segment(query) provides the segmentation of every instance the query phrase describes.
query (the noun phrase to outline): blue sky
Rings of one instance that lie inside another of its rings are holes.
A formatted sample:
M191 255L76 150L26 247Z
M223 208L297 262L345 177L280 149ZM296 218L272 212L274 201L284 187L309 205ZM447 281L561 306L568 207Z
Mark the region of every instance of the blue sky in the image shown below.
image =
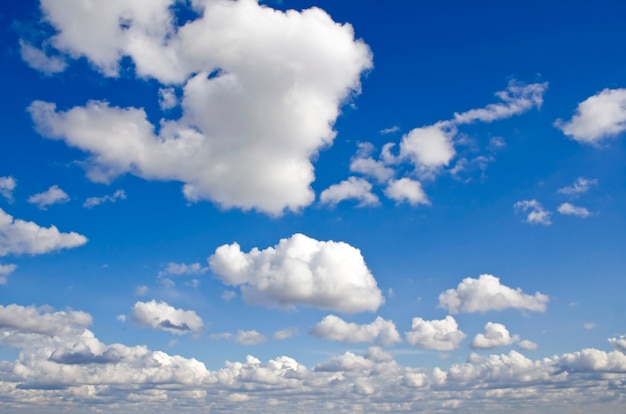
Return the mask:
M626 373L626 253L626 138L625 5L618 1L558 2L365 1L141 0L103 2L42 0L7 3L0 7L3 135L0 159L0 406L3 412L165 412L321 412L585 412L614 413L624 404Z

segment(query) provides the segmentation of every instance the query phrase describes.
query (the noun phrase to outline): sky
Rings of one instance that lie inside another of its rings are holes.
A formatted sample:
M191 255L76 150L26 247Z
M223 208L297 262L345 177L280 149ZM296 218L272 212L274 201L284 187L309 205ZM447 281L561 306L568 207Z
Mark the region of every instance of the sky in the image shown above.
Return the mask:
M5 413L76 413L265 412L614 413L626 404L626 53L626 3L619 1L482 1L126 0L26 0L0 4L0 69L2 132L0 155L0 410Z

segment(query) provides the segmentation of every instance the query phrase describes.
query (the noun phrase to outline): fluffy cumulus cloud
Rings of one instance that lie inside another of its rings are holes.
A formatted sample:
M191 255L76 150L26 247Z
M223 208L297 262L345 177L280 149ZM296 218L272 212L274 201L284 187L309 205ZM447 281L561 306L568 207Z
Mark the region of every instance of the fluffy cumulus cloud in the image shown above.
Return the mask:
M75 232L65 233L60 232L54 225L47 227L42 227L33 222L29 222L19 219L15 219L0 208L0 257L10 254L28 254L33 255L46 253L67 248L72 248L84 245L87 241L86 237Z
M549 297L537 291L534 295L524 294L520 288L513 289L500 283L500 279L492 275L484 274L477 279L466 278L454 289L447 290L439 295L439 307L445 308L451 313L467 312L466 313L478 312L497 311L511 308L520 310L540 312L545 312Z
M425 320L419 317L413 318L410 332L406 332L406 339L410 344L424 348L442 351L449 351L458 348L461 342L467 335L460 330L456 321L452 316L448 315L443 320Z
M517 201L514 205L514 209L521 212L528 213L525 219L526 222L532 224L537 224L548 225L552 224L551 217L551 213L543 207L541 203L534 199L530 200Z
M385 165L385 161L376 160L372 157L372 153L374 150L374 146L370 143L359 143L357 154L352 160L350 166L350 171L359 173L373 178L380 183L384 183L393 177L395 173L393 169Z
M569 196L576 197L587 192L592 186L597 185L598 181L597 179L588 179L584 177L578 177L572 185L561 188L556 192Z
M359 250L344 242L318 241L301 234L296 234L287 239L281 239L278 245L262 250L254 248L248 253L243 252L237 243L220 246L209 259L210 268L224 284L231 286L240 286L243 299L249 303L285 308L289 308L299 305L306 305L334 311L352 313L377 310L384 300L375 280L367 267Z
M249 355L239 362L226 361L221 368L210 370L199 360L151 350L145 346L130 346L119 343L104 344L87 328L92 322L90 315L79 311L54 311L50 309L9 305L0 309L0 343L20 350L15 360L5 360L0 363L0 388L5 399L3 403L7 411L86 412L95 405L102 410L144 413L166 411L194 412L205 411L234 411L268 413L289 413L296 407L304 413L329 411L338 412L518 412L521 405L531 404L533 411L563 414L582 408L599 413L620 412L626 371L626 356L618 351L608 352L592 348L533 361L518 352L483 356L472 354L464 363L452 363L448 368L403 366L382 349L374 347L361 354L349 352L333 356L309 368L287 355L264 361Z
M355 177L349 177L348 179L336 184L332 185L320 194L320 203L327 204L333 206L344 200L354 199L359 201L358 206L362 207L367 206L376 206L380 204L380 202L377 196L371 192L373 186L367 180Z
M412 206L416 206L420 204L430 205L430 201L423 190L420 182L406 177L396 180L389 181L388 185L384 192L387 197L399 203L406 202Z
M50 205L67 203L70 199L67 193L58 187L57 185L54 185L44 192L35 194L28 198L28 202L32 204L36 204L38 208L44 210Z
M127 196L124 190L117 190L111 195L107 195L100 197L91 197L87 198L83 204L83 207L88 208L92 208L101 204L106 203L114 203L120 200L125 200Z
M157 127L149 121L143 108L122 108L96 101L66 110L58 110L53 103L36 101L28 108L38 129L46 137L61 140L88 153L88 176L95 181L108 181L121 174L130 173L149 180L174 180L184 183L183 192L188 201L211 200L225 208L254 209L276 215L287 209L298 210L314 201L315 197L310 185L315 177L311 160L322 149L330 145L336 135L331 127L339 114L339 107L351 95L360 92L360 74L372 66L372 55L367 45L355 38L351 25L335 23L322 9L314 8L302 11L280 12L251 0L241 1L224 0L192 2L196 16L181 26L176 25L174 0L142 1L115 1L92 5L76 0L62 3L46 0L41 3L44 19L58 31L49 41L53 47L74 58L85 56L104 76L118 76L120 59L129 57L139 77L155 79L165 85L182 85L181 100L182 116L175 120L162 120ZM163 92L160 103L166 107L173 105L170 93Z
M590 217L591 213L588 209L584 207L576 206L570 203L562 203L557 210L560 214L565 215L571 215L583 218Z
M4 197L7 200L11 202L13 201L13 192L16 187L16 180L10 176L5 177L0 177L0 195Z
M569 121L564 121L560 118L553 124L558 128L567 136L581 143L594 144L598 144L609 138L615 137L626 131L626 89L605 89L599 93L588 98L579 104L574 115Z
M524 350L534 350L538 349L538 345L535 343L529 340L522 340L516 345L520 348Z
M373 342L382 345L391 345L398 342L401 342L401 338L393 322L377 317L372 323L361 325L354 323L347 322L340 318L334 315L328 315L321 321L311 328L310 333L317 337L336 341L344 343Z
M140 326L149 327L177 334L182 334L199 331L204 328L204 324L201 318L197 315L195 311L191 311L175 308L162 301L158 302L153 300L149 302L136 302L132 309L132 318L133 322Z
M505 325L498 323L489 322L484 326L485 333L478 333L473 339L470 346L474 348L485 349L490 349L502 346L507 346L519 341L519 336L515 335L511 336Z
M400 146L400 153L401 157L409 159L418 169L431 170L447 166L454 157L456 153L454 146L453 139L456 132L455 128L450 126L447 122L437 124L413 129L406 135L402 139Z

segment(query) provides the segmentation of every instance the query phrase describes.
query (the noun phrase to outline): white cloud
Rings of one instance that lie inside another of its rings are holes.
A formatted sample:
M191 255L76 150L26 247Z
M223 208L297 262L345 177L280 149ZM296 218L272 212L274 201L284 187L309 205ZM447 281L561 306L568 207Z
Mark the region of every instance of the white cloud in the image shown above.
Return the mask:
M519 341L519 336L517 335L511 336L505 325L497 323L488 322L484 327L485 333L480 333L475 336L470 345L473 348L486 349L490 349L502 346L507 346ZM524 346L529 345L525 343Z
M10 176L5 177L0 177L0 194L11 203L13 200L13 192L16 187L16 182L14 178Z
M45 74L50 75L57 73L62 72L66 69L67 65L64 59L58 56L48 56L44 51L33 46L21 40L19 41L21 58L32 68Z
M437 124L413 129L408 134L404 135L400 144L400 156L411 160L420 173L422 169L428 171L447 166L456 154L454 147L453 138L456 133L456 129L446 122L441 122Z
M296 327L293 327L289 328L277 331L273 334L273 338L277 340L284 340L294 336L297 336L299 333L299 329Z
M92 324L92 319L90 315L84 312L71 310L65 311L52 312L48 307L42 307L38 308L33 306L24 307L15 304L11 304L6 306L0 305L0 328L22 333L29 333L54 336L70 334L77 328L83 328Z
M566 202L560 205L557 210L560 214L567 215L572 215L583 218L589 217L591 214L588 209L584 208L585 207L576 206Z
M379 131L382 135L392 134L399 131L400 129L398 125L387 128L385 128Z
M468 124L476 121L485 122L490 122L507 118L524 113L533 108L540 108L543 102L543 95L548 87L548 83L538 83L525 85L513 80L509 82L506 90L500 91L495 94L498 98L505 102L496 104L490 104L483 108L470 110L462 113L455 113L453 122L457 124Z
M179 102L174 87L168 87L159 89L159 104L162 110L166 110L171 109L178 106Z
M136 302L132 309L132 319L138 326L150 327L154 329L158 329L177 334L184 334L190 332L196 332L204 329L204 324L201 318L197 315L195 311L188 311L181 309L177 309L162 301L157 303L153 300L149 302Z
M334 184L322 192L320 196L320 203L327 204L333 206L344 200L354 199L359 201L358 207L372 206L376 206L380 204L378 197L375 194L371 193L372 185L365 179L353 177L349 177L348 179L343 181L338 184Z
M145 285L140 285L135 288L135 295L138 296L146 296L149 290L149 288Z
M350 171L360 173L376 179L380 183L385 182L394 176L395 173L393 169L386 167L384 162L375 160L369 156L367 157L357 157L352 160L350 166Z
M0 285L5 285L7 282L7 278L10 274L14 272L17 267L15 264L1 264L0 262Z
M254 248L248 253L242 252L239 245L235 243L219 247L209 259L210 269L228 286L240 286L243 299L249 303L288 308L298 305L306 305L334 311L352 313L377 310L384 300L375 280L367 267L359 250L344 242L318 241L301 234L295 234L287 239L281 239L278 245L262 250Z
M520 348L524 350L534 350L538 349L538 345L535 343L531 341L527 340L522 340L516 345Z
M626 336L621 336L613 338L609 338L608 341L620 351L624 353L626 353Z
M39 209L45 210L47 206L55 204L62 204L68 202L70 198L67 193L61 189L56 185L54 185L44 192L33 195L28 198L28 202L32 204L36 204Z
M551 213L544 208L537 200L533 199L531 200L527 200L519 201L514 204L514 208L516 211L529 212L526 218L526 222L533 224L537 224L548 225L552 224L551 219Z
M592 185L597 185L598 181L597 179L589 179L582 177L578 177L576 181L572 185L564 187L556 191L559 193L575 197L585 193L589 190Z
M256 345L264 342L268 339L265 336L255 330L250 330L244 331L240 330L234 337L235 342L242 345Z
M379 316L372 323L361 325L354 323L349 323L338 317L333 315L329 315L310 329L311 334L317 337L345 343L372 342L382 345L388 346L401 341L401 337L392 321L385 320Z
M208 267L204 267L199 263L190 263L190 264L170 262L159 274L159 276L170 275L180 276L183 275L198 275L206 273L209 269Z
M394 200L399 203L406 202L412 206L416 206L422 204L430 205L430 202L423 190L420 182L406 177L396 180L391 180L384 192L387 197Z
M87 208L91 208L98 205L108 202L114 203L118 200L125 200L127 196L124 190L117 190L111 195L107 195L100 197L93 197L87 198L85 202L83 203L83 207Z
M452 314L463 312L469 313L478 312L497 311L510 308L529 311L544 312L549 299L546 295L538 292L533 295L529 295L522 292L521 288L513 289L500 283L500 279L492 275L484 274L477 279L466 278L458 285L456 289L450 289L444 292L439 295L439 307L446 308Z
M138 76L154 78L166 86L173 83L184 85L181 98L182 116L179 120L161 121L158 136L143 109L114 107L102 102L91 102L84 106L58 112L52 103L34 102L29 109L38 130L48 137L61 140L88 153L88 176L95 181L108 181L121 174L130 173L148 180L172 180L184 183L183 193L189 201L210 200L225 208L254 209L277 216L286 209L296 211L312 203L315 197L310 185L315 177L311 159L332 143L335 135L332 127L345 100L360 91L360 73L372 67L372 53L362 41L354 39L354 31L349 24L337 24L322 10L315 8L302 11L281 12L253 1L236 2L225 0L193 3L198 16L181 27L175 27L174 0L142 1L115 1L90 5L76 0L62 5L55 1L43 0L41 7L45 20L59 31L50 40L51 45L75 58L84 56L106 76L117 76L121 58L129 56Z
M74 232L66 233L62 233L53 225L47 228L38 226L36 223L15 219L0 208L0 257L10 254L29 254L33 255L46 253L67 248L72 248L84 245L87 241L86 237Z
M459 328L457 322L452 316L448 315L443 320L434 320L428 321L418 317L414 318L413 317L411 331L405 333L407 341L412 345L434 350L447 351L456 349L466 336Z
M579 142L591 144L597 144L609 138L617 136L626 130L626 89L605 89L599 93L588 98L579 104L573 117L568 122L558 118L553 125L558 128L566 135Z
M595 329L596 326L595 323L584 323L583 326L586 330L591 330Z

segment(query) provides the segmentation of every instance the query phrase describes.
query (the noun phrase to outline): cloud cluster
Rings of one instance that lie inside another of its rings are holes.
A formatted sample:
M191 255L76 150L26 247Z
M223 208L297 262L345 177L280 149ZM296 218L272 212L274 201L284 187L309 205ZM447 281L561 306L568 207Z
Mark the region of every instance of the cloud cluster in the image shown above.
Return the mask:
M534 199L530 200L517 201L514 205L515 211L528 212L527 216L525 221L531 224L537 224L548 225L552 224L551 217L551 213L543 207L541 203Z
M237 243L220 246L209 259L210 268L224 284L231 286L240 286L243 299L249 303L285 308L289 308L298 305L306 305L334 311L352 313L377 310L384 300L375 280L367 267L359 250L344 242L318 241L302 234L295 234L287 239L281 239L276 246L261 250L254 248L248 253L243 252Z
M492 275L484 274L477 279L469 278L463 279L456 289L449 289L439 295L439 307L445 308L452 314L463 312L468 313L479 312L498 311L511 308L520 310L540 312L544 312L549 299L546 295L538 292L533 295L524 294L520 288L513 289L500 283L500 279Z
M61 189L56 185L54 185L44 192L35 194L28 198L28 202L32 204L36 204L38 208L44 210L50 205L67 203L70 199L67 193Z
M418 317L412 319L411 332L406 332L406 339L410 344L424 348L442 351L449 351L458 348L461 342L466 336L459 328L457 322L452 316L448 315L443 320L433 320L429 321Z
M182 115L178 120L161 120L158 127L150 123L143 108L118 108L100 100L66 110L57 110L53 103L35 101L28 109L39 131L46 137L61 140L88 153L88 176L94 181L108 181L121 174L130 173L148 180L174 180L184 183L183 192L188 201L211 200L225 208L255 209L274 215L308 206L315 198L310 185L314 179L312 160L318 151L330 145L335 135L332 126L344 101L360 90L360 74L372 66L372 53L362 41L355 39L351 25L335 23L325 12L317 8L301 11L280 12L252 1L192 1L193 10L185 10L193 18L182 24L177 23L175 8L187 8L174 0L109 2L91 5L75 0L62 3L45 0L41 4L44 20L58 31L48 40L50 45L72 58L84 57L105 76L118 76L120 60L129 57L139 78L154 78L166 87L159 100L166 110L176 104L173 98L180 88Z
M132 319L137 325L165 331L176 334L182 334L201 331L204 327L202 319L193 311L174 308L163 301L159 302L153 300L149 302L136 302L132 309Z
M362 325L347 322L340 318L334 315L329 315L310 329L310 333L317 337L336 341L344 343L357 343L361 342L374 343L387 346L396 343L401 342L401 338L393 322L377 317L372 323Z

